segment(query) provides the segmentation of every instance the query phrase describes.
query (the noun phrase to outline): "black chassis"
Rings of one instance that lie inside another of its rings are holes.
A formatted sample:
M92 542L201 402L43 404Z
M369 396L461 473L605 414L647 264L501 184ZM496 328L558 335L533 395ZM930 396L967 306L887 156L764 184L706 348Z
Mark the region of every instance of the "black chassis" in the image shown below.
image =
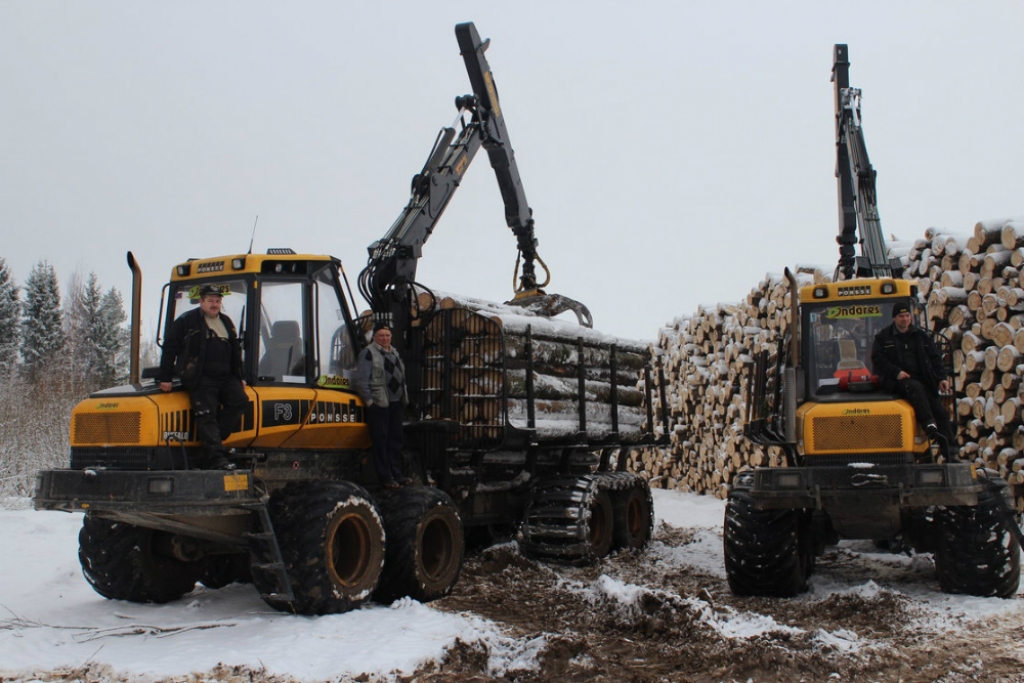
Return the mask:
M760 509L809 509L826 510L852 503L862 506L869 500L902 507L923 507L937 505L974 506L984 485L978 481L972 463L950 463L946 464L908 464L858 468L849 466L837 467L808 466L760 468L737 475L735 485L747 490Z
M248 543L244 534L252 529L251 514L264 505L264 497L258 489L252 471L186 470L154 471L110 471L58 469L40 471L37 476L34 506L36 510L54 510L70 512L85 512L116 520L230 545L243 546Z

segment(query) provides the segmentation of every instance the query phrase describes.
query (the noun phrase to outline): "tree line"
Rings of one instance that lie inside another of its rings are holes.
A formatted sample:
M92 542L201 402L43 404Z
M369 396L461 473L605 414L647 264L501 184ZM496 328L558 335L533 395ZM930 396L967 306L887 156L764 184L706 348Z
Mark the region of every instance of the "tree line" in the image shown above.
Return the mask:
M103 289L95 272L83 277L79 272L70 277L62 300L56 271L46 260L36 263L22 287L16 283L4 258L0 258L0 497L31 495L36 469L66 466L68 461L70 412L74 405L95 390L126 383L130 365L130 340L122 296L116 288Z

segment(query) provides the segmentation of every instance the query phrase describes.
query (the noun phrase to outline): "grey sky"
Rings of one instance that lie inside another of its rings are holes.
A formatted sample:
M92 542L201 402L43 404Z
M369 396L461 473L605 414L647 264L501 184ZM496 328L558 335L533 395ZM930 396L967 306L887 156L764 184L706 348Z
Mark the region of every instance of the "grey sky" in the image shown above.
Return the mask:
M125 252L132 249L145 270L146 334L151 335L160 287L178 260L246 251L257 213L256 251L279 246L340 257L352 279L364 265L367 245L386 231L407 200L410 177L422 166L438 128L454 120L453 98L470 90L454 35L454 24L471 20L492 43L488 52L545 260L554 274L548 290L577 298L591 307L597 328L619 336L654 339L660 326L704 303L739 300L767 273L805 262L833 268L837 259L831 64L833 43L849 43L852 85L863 89L864 128L877 182L883 229L903 239L920 237L930 225L968 234L979 219L1024 214L1024 1L822 2L439 2L2 2L0 6L0 222L4 236L0 251L21 286L36 261L49 259L64 286L76 268L131 296ZM487 156L481 152L425 249L418 278L435 289L499 301L510 297L515 248Z

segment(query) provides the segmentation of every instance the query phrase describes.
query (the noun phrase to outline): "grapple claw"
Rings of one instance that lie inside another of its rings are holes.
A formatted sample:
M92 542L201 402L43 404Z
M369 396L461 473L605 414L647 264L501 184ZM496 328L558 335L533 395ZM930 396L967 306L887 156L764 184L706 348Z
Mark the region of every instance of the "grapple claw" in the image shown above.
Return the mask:
M568 297L557 294L546 294L539 290L517 294L507 305L520 306L535 313L549 317L554 317L566 311L573 311L576 315L580 325L589 328L593 328L593 321L590 311L584 304Z

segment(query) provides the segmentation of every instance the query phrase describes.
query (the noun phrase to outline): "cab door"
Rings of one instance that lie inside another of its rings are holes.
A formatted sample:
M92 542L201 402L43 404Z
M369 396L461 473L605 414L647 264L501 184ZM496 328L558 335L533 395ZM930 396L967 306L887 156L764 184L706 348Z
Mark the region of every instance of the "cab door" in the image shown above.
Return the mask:
M308 299L308 282L306 278L286 279L261 278L255 282L253 300L257 310L252 337L252 353L257 357L255 376L251 389L254 395L256 435L250 446L257 448L279 448L302 427L309 415L316 391L311 386L312 382L309 308L305 303Z
M331 450L369 447L369 440L360 399L349 390L346 365L351 354L346 352L344 339L351 347L350 336L344 333L348 317L329 263L310 279L261 279L256 286L259 326L256 343L258 360L254 385L256 438L252 442L252 447Z

